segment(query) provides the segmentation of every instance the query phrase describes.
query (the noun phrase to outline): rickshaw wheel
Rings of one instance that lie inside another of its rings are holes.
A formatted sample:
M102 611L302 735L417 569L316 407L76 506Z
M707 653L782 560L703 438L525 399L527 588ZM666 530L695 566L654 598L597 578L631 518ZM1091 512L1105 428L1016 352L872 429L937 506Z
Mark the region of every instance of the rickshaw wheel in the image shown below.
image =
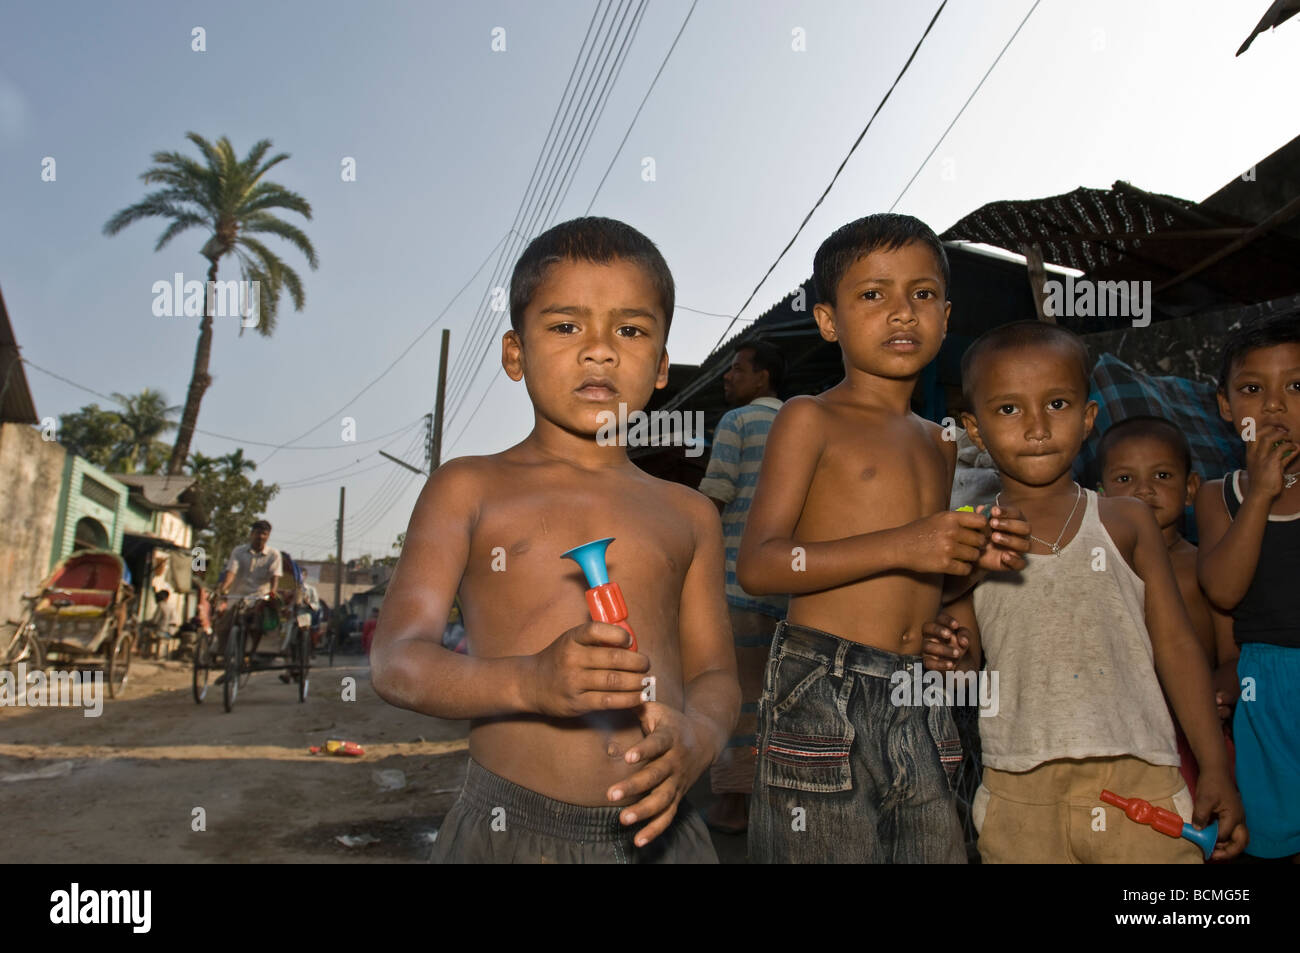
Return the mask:
M129 672L133 639L131 635L123 635L119 634L114 640L110 650L107 668L107 679L110 698L117 698L124 688Z
M298 699L300 703L305 702L307 697L311 647L309 631L298 628L296 640L298 660Z
M223 682L223 702L226 713L231 711L237 696L244 654L244 634L242 624L237 621L231 627L226 653L225 678Z
M195 645L192 686L193 694L196 704L202 703L206 695L212 664L211 652L213 637L210 633L201 632Z
M15 650L12 659L5 665L5 669L12 673L16 680L18 673L18 663L25 663L27 677L31 678L36 672L43 671L45 667L45 661L43 651L39 639L29 630L27 620L22 620L20 633L15 644Z

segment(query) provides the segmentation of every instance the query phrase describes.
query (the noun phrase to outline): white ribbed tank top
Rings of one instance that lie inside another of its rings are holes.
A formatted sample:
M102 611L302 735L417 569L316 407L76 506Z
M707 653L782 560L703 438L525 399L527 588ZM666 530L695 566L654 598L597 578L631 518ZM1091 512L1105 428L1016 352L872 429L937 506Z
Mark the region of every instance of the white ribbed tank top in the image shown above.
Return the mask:
M1130 755L1156 765L1179 765L1173 725L1154 670L1152 649L1145 622L1144 583L1128 566L1099 518L1096 493L1085 489L1085 512L1077 534L1057 555L1026 554L1027 566L1019 573L994 573L974 589L973 599L987 669L998 672L998 714L979 718L983 764L999 770L1021 772L1051 760Z

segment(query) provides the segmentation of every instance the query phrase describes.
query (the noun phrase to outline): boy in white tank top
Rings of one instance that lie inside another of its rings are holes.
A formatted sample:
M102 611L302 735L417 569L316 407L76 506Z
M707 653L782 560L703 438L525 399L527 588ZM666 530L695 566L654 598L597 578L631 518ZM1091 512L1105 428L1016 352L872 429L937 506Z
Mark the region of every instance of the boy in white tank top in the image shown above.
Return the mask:
M996 714L979 718L985 775L971 807L985 863L1199 863L1202 853L1190 841L1168 837L1131 821L1099 799L1102 789L1148 801L1202 827L1217 816L1220 827L1215 859L1238 855L1247 842L1240 798L1230 779L1208 666L1193 634L1158 526L1147 504L1131 498L1103 498L1074 484L1070 467L1094 421L1098 406L1088 400L1088 360L1083 342L1064 328L1040 322L1021 322L993 329L971 346L963 360L964 424L977 445L991 453L1004 485L998 503L1021 509L1033 530L1024 570L991 574L926 628L926 666L936 670L978 670L983 658L1000 679ZM1201 776L1194 806L1179 773L1173 725L1161 694L1162 683L1200 764Z

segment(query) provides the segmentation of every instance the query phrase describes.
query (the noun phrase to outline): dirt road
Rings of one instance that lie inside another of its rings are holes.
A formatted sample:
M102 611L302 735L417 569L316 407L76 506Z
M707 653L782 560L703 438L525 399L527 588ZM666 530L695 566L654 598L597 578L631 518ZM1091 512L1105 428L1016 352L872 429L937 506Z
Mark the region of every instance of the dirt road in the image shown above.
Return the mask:
M465 778L467 723L445 721L395 709L374 695L364 657L341 657L331 669L320 656L313 663L308 701L299 704L295 686L282 684L275 673L258 673L239 691L233 713L223 711L220 686L210 686L203 705L193 702L189 664L134 661L123 698L104 700L101 716L85 718L82 708L0 707L0 815L6 820L0 839L0 863L200 863L204 862L323 863L425 862L436 830ZM355 741L367 750L361 758L314 756L307 749L333 738ZM713 836L722 862L744 863L745 836ZM707 772L690 795L702 811L710 799ZM355 678L355 701L343 701L343 679Z
M0 812L7 832L0 836L0 862L421 862L428 856L431 835L454 799L465 772L467 723L443 721L395 709L374 695L363 658L343 656L332 669L317 658L306 704L297 702L296 687L282 684L274 673L258 673L240 690L233 713L222 710L220 687L211 687L202 706L192 700L188 664L134 662L124 697L105 701L100 717L86 718L81 708L0 708ZM307 749L331 738L349 739L366 747L362 758L312 756ZM342 679L356 678L356 701L343 701ZM363 844L347 848L336 837L360 838ZM205 830L196 830L196 808L202 808Z

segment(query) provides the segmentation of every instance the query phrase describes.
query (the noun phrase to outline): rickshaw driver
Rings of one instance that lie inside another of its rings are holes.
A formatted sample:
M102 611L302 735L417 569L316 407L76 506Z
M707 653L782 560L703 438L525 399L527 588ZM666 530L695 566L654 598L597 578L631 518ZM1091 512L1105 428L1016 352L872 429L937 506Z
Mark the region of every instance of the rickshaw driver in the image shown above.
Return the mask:
M228 593L235 598L232 604L228 604L220 613L214 623L215 645L224 648L235 614L247 598L255 596L264 598L273 603L278 602L277 586L283 570L280 552L268 545L272 526L267 520L258 520L252 524L248 543L235 547L214 592L218 600ZM262 634L259 625L250 630L251 644L246 651L254 653Z

